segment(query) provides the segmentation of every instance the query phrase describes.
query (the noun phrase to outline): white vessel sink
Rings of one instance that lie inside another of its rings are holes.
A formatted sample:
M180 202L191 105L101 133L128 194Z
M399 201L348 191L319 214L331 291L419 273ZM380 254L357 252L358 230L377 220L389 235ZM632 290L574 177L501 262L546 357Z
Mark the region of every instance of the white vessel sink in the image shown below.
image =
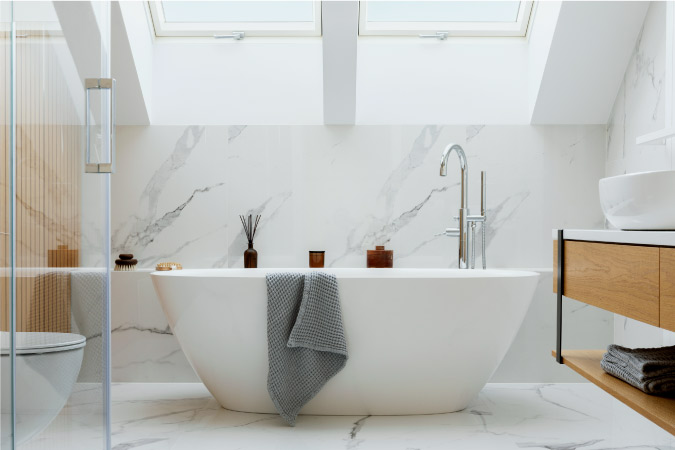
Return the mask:
M607 220L617 228L625 230L675 230L675 171L655 171L629 174L605 178L599 181L599 193L601 206Z

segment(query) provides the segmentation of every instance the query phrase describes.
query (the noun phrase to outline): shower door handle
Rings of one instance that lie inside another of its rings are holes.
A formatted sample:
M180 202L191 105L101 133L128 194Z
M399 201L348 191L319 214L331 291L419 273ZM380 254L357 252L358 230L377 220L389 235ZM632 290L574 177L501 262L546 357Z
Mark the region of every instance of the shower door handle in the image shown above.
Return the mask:
M85 116L86 140L85 153L85 173L114 173L115 167L115 108L116 86L116 80L112 78L87 78L85 81L86 101ZM109 162L95 163L91 161L91 148L90 123L91 119L90 100L90 90L110 90L110 108L108 112L108 116L105 121L106 127L101 127L106 136L102 136L102 140L107 140L109 158Z

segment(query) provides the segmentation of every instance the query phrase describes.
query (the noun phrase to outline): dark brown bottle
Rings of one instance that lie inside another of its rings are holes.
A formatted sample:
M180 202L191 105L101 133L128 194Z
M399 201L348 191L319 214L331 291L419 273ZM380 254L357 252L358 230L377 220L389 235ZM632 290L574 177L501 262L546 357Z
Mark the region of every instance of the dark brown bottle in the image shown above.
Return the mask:
M253 247L253 242L249 240L247 249L244 253L244 268L257 268L257 251Z

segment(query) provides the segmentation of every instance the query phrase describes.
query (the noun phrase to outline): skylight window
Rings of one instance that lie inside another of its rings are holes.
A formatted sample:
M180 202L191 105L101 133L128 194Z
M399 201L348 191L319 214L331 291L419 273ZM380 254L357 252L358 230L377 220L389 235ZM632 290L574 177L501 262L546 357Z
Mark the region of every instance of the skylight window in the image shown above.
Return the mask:
M361 1L360 6L360 20L359 35L415 35L439 37L454 36L526 36L532 5L532 1Z
M308 1L151 1L150 5L156 36L212 36L241 38L245 36L319 36L321 32L321 21L320 2Z

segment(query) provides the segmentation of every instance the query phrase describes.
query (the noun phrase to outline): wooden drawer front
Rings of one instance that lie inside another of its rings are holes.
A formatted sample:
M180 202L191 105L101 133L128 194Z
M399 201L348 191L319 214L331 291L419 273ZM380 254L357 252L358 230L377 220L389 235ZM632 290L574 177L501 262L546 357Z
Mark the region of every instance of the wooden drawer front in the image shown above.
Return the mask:
M656 326L660 323L659 301L660 251L658 247L637 246L575 241L565 241L565 252L564 295L591 305ZM554 293L557 289L557 240L554 244Z
M661 295L660 304L660 327L673 331L675 331L675 248L660 248L660 291Z

